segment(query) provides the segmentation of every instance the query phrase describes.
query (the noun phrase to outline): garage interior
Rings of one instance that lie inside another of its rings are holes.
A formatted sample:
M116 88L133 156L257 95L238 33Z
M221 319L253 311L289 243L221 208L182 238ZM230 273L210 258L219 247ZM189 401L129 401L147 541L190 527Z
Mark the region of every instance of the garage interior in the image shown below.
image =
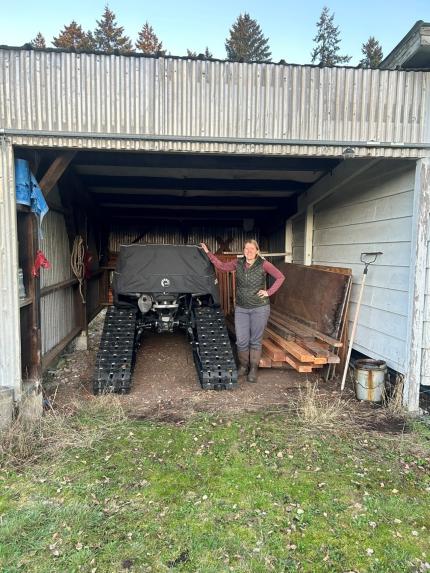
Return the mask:
M109 302L109 282L120 244L141 243L196 244L205 241L212 251L219 253L240 253L245 238L257 238L263 253L279 255L270 259L275 263L291 259L291 255L285 252L285 231L287 219L296 213L298 197L338 165L343 158L281 157L168 153L144 153L89 151L32 150L17 147L15 157L27 160L44 193L51 212L56 214L66 229L70 252L77 236L82 237L86 248L88 279L80 286L76 277L71 274L69 258L59 254L59 246L47 243L60 239L46 236L39 242L36 222L26 206L18 206L19 263L23 271L27 298L21 301L22 372L30 378L41 375L68 344L81 333L87 333L89 323ZM50 274L41 269L41 280L32 277L31 269L37 250L45 245L56 260L50 262L58 268ZM55 326L60 321L68 323L61 331Z

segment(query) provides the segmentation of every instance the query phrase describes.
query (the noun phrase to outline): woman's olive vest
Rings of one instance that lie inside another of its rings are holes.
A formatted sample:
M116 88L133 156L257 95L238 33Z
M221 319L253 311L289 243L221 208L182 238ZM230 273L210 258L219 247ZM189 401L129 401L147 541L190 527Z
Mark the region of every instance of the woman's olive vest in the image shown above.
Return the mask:
M259 255L253 264L248 268L246 268L246 258L239 259L236 271L236 305L245 308L252 308L270 304L269 297L258 297L257 292L262 289L266 290L266 274L263 268L263 260Z

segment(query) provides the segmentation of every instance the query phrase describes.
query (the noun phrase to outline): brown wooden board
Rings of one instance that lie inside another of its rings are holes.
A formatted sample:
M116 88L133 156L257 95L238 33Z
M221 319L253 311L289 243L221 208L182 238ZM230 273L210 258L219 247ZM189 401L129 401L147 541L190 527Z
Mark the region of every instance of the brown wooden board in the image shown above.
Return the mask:
M318 338L318 339L326 342L332 346L337 347L342 347L342 342L332 337L322 333L316 330L285 316L284 316L282 320L282 324L286 324L290 329L296 333L297 337L306 338L310 337L313 338ZM278 320L277 314L275 319ZM275 315L276 311L272 313Z
M349 276L341 272L333 272L332 268L326 271L319 267L306 266L289 263L279 263L278 268L285 274L286 279L281 287L272 299L272 308L284 315L325 335L336 337L339 330L339 325L342 319L343 302L346 295L347 286L349 282Z
M301 362L314 362L314 355L302 348L294 342L285 340L280 336L270 329L266 327L266 332L271 339L283 349L299 360Z
M269 356L271 360L280 361L284 360L285 351L270 340L265 339L261 342L266 355Z

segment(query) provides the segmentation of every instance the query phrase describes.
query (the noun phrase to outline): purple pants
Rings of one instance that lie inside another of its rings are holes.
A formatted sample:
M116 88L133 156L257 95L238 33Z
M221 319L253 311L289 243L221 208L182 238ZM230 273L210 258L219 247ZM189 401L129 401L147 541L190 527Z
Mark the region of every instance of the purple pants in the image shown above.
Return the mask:
M257 350L261 349L264 330L267 324L270 313L270 305L267 304L262 306L248 309L237 306L235 308L235 322L236 344L239 351L244 351L250 348Z

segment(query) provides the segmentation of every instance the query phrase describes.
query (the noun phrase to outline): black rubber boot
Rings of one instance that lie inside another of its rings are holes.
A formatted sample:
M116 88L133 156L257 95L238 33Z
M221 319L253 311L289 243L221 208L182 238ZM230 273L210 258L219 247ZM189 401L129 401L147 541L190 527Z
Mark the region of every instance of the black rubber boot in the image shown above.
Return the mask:
M253 383L257 382L258 376L258 369L261 356L261 349L250 349L250 369L248 374L247 381Z
M248 374L249 364L249 350L245 350L247 351L238 351L238 357L239 365L238 374L238 378L246 376Z

